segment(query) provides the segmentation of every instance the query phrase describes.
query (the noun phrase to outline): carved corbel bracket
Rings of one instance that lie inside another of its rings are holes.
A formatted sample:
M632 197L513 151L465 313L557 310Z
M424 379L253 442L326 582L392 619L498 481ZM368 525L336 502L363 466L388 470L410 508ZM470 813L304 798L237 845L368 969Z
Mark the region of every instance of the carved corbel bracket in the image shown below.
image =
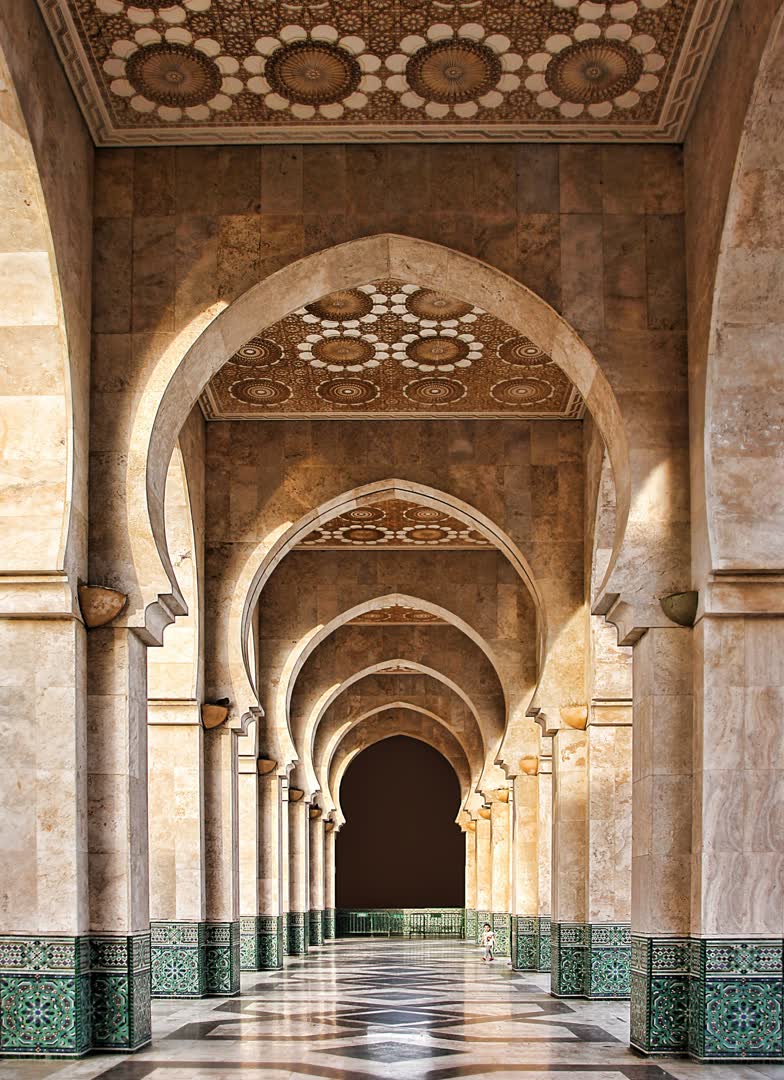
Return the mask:
M78 585L79 604L85 625L90 629L104 626L113 620L123 609L128 599L127 594L107 587L87 585Z
M288 794L289 802L294 803L300 802L304 795L304 790L297 788L289 788Z
M259 758L257 761L257 770L259 775L264 776L272 774L277 767L277 761L266 758Z

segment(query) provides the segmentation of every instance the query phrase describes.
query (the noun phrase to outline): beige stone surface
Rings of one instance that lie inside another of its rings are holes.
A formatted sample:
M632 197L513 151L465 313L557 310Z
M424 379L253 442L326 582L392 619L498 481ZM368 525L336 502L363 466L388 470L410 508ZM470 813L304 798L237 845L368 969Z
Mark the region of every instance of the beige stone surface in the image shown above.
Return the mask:
M586 909L587 839L586 832L588 792L588 735L586 731L562 729L553 737L552 808L552 918L554 922L586 922Z

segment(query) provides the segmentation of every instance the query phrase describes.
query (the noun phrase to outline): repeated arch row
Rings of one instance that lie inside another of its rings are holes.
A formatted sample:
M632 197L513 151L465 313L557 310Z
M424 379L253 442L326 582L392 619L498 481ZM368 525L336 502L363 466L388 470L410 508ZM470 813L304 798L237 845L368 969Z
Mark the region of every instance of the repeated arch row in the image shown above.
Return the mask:
M444 720L436 715L406 703L391 703L358 718L350 731L345 734L335 750L329 764L329 786L335 822L339 828L346 821L340 801L340 791L343 778L350 764L364 749L386 739L399 735L406 735L434 748L450 763L460 783L461 804L455 821L459 823L463 812L476 808L477 804L472 798L470 769L462 748ZM421 717L426 714L424 731ZM392 714L385 717L385 711Z

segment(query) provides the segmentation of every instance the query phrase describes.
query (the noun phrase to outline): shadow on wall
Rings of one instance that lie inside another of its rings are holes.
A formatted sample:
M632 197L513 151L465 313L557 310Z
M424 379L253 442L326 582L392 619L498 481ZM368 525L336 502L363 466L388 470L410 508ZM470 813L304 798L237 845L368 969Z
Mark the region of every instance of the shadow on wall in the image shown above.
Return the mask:
M359 754L349 767L341 785L341 804L347 820L336 840L336 905L344 908L435 907L464 907L464 836L454 821L460 805L459 782L451 766L439 752L418 740L400 735L381 741Z

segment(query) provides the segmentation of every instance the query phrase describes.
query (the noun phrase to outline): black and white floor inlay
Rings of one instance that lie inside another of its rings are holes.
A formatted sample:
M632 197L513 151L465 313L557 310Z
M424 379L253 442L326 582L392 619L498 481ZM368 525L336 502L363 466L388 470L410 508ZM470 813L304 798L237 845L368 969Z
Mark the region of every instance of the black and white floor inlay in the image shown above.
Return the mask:
M129 1057L98 1055L73 1063L50 1061L8 1061L0 1063L0 1080L94 1080L319 1080L457 1080L463 1078L502 1080L775 1080L784 1080L784 1066L702 1066L690 1061L670 1059L647 1062L628 1048L628 1002L559 1001L548 995L549 977L514 973L504 960L484 965L479 950L462 942L363 940L334 942L312 950L306 959L290 960L282 972L242 976L242 995L230 1000L158 1001L153 1006L154 1041L146 1051Z

